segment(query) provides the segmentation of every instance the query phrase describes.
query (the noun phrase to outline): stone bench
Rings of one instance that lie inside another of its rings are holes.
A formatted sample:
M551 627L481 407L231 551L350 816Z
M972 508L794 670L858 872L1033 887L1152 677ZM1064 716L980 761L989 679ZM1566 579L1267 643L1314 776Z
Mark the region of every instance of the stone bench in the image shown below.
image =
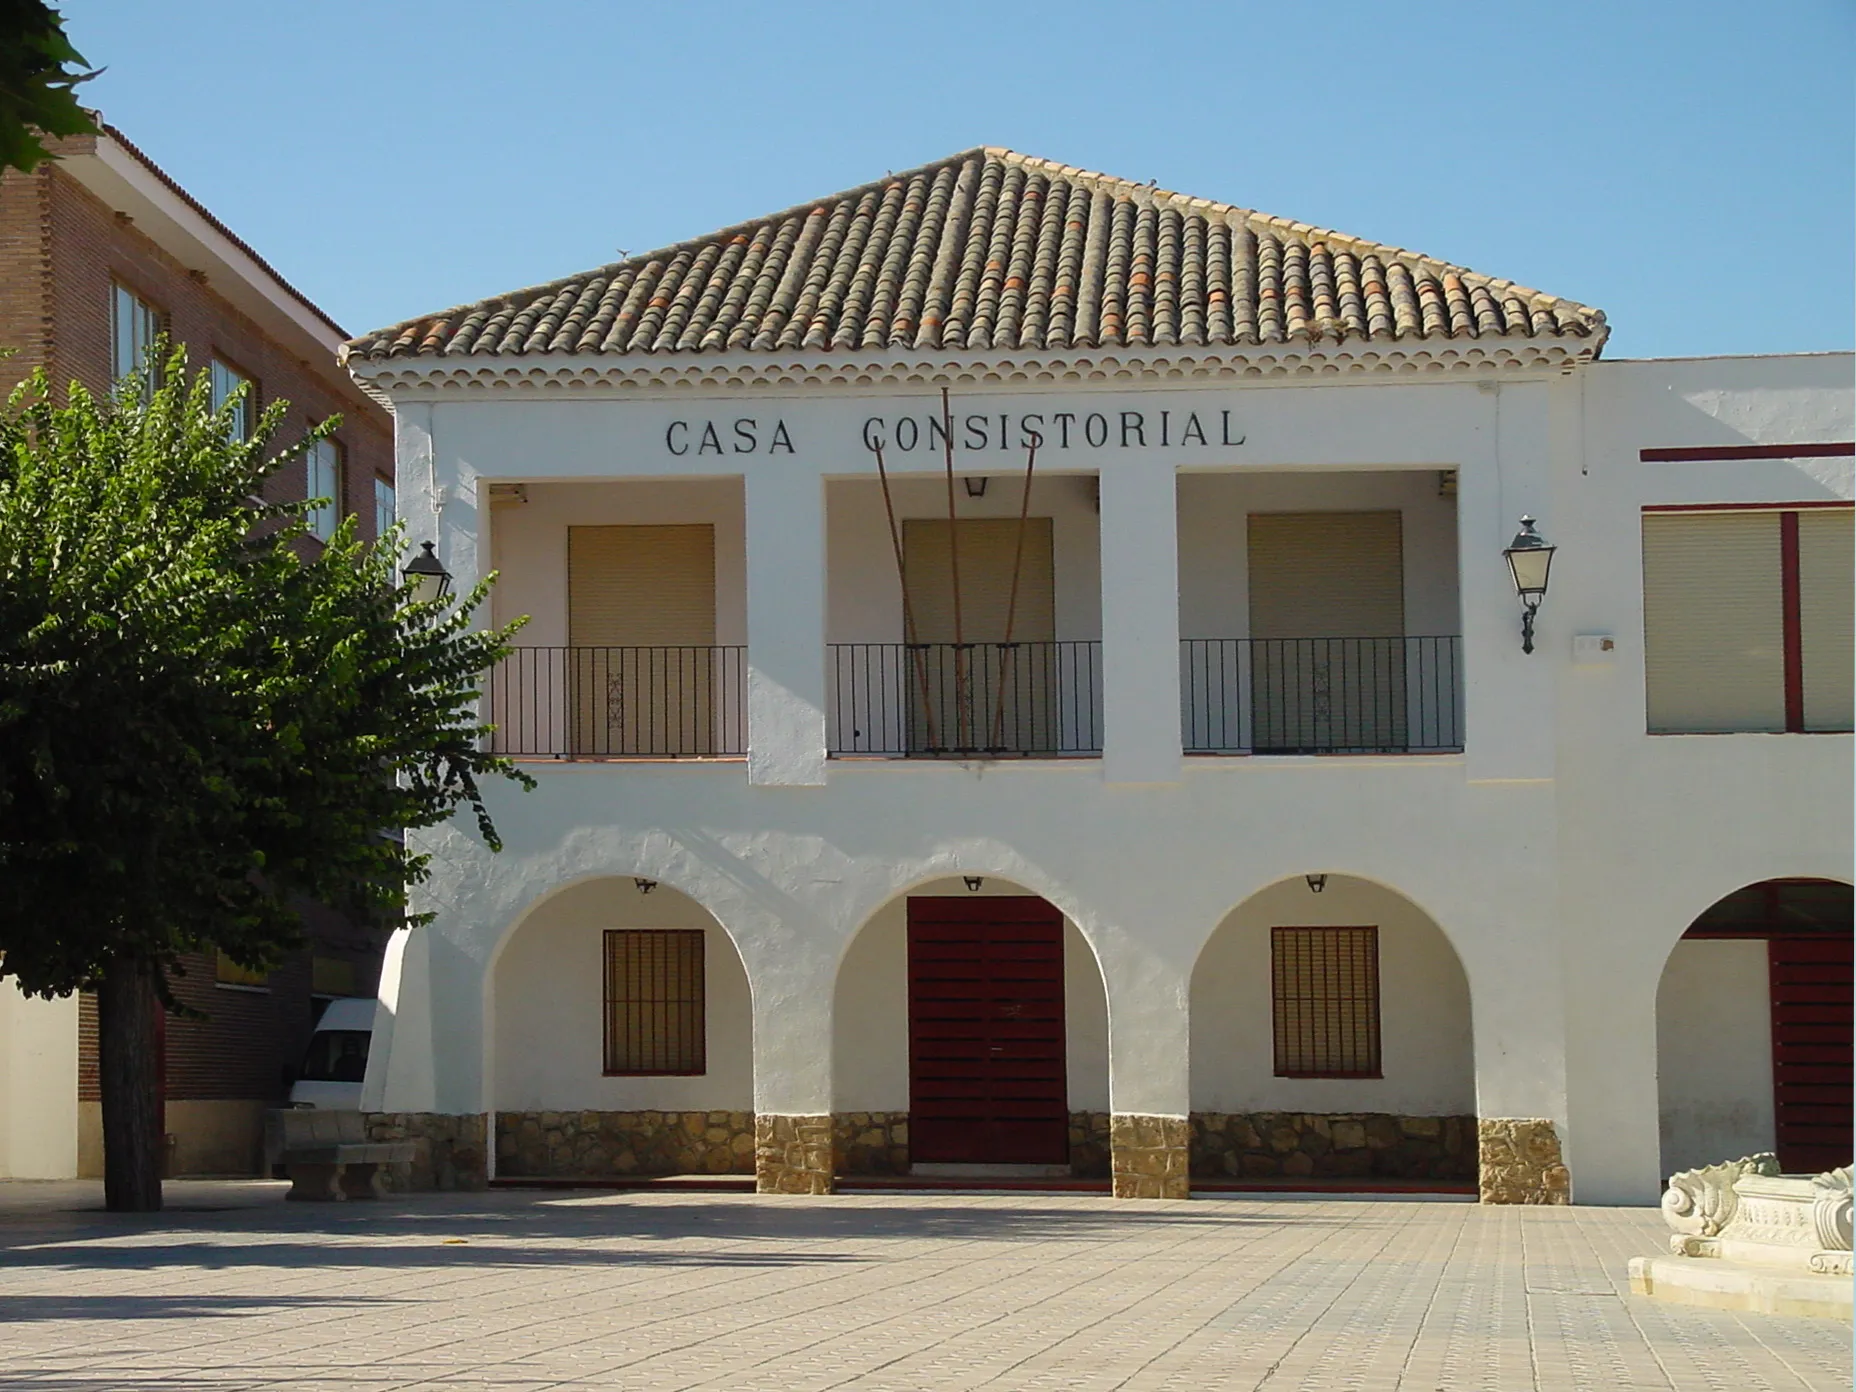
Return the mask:
M318 1109L291 1109L272 1113L277 1125L277 1154L292 1182L288 1199L322 1201L377 1198L384 1196L384 1165L411 1162L417 1149L414 1142L374 1142L367 1139L366 1118L361 1112Z

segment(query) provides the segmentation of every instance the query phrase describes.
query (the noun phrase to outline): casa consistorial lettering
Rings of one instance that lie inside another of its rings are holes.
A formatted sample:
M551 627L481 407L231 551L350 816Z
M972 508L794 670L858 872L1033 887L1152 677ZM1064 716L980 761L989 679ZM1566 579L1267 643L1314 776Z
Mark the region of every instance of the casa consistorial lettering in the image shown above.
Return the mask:
M666 426L664 440L667 451L673 455L738 455L794 453L793 441L783 418L742 417L727 419L673 420Z
M953 447L963 452L1092 449L1158 449L1192 447L1235 447L1244 444L1245 432L1233 421L1230 409L1139 408L1090 411L1049 410L1032 412L958 412L946 420L937 412L869 416L862 425L862 443L866 450L882 449L906 454L918 449L944 450L951 427Z

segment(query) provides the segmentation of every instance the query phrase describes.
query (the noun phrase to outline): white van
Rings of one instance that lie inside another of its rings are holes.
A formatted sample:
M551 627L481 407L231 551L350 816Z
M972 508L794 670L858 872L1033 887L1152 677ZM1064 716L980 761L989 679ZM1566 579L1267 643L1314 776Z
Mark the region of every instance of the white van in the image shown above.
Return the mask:
M330 1002L316 1025L289 1096L290 1107L359 1111L362 1091L377 1002L374 998L339 998Z

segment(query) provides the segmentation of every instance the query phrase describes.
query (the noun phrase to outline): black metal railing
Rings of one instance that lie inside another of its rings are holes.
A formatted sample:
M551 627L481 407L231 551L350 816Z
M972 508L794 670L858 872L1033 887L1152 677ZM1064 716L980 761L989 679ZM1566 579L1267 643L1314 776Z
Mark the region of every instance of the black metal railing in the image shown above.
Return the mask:
M490 672L487 718L497 726L491 745L496 752L522 756L583 757L664 757L741 755L746 752L745 647L744 646L521 647Z
M1096 641L945 644L857 643L828 645L829 749L835 754L970 758L1099 755L1102 741L1100 643Z
M1451 752L1462 748L1462 693L1458 635L1377 638L1189 639L1182 641L1182 708L1184 749L1189 753Z

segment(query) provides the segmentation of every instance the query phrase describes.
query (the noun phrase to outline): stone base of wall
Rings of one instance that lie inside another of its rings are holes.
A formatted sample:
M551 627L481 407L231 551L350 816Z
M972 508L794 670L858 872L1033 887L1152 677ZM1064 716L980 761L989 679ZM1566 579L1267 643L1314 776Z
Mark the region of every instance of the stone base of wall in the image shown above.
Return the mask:
M428 1113L370 1113L367 1117L368 1139L379 1142L412 1140L418 1146L412 1163L392 1166L384 1185L390 1190L417 1192L486 1189L488 1180L487 1120L483 1114L452 1115Z
M1113 1194L1119 1198L1185 1199L1189 1197L1188 1165L1190 1130L1187 1118L1126 1114L1113 1115L1110 1131Z
M1409 1116L1385 1114L1206 1113L1191 1116L1191 1174L1201 1178L1279 1179L1360 1177L1470 1181L1476 1179L1476 1119L1471 1116Z
M1481 1118L1479 1125L1479 1201L1490 1204L1570 1205L1571 1182L1553 1121L1543 1119Z
M907 1175L910 1167L908 1112L848 1112L833 1114L834 1165L836 1174L857 1175Z
M1108 1179L1112 1176L1111 1150L1111 1113L1104 1112L1074 1112L1070 1113L1069 1146L1071 1173L1075 1178Z
M501 1176L604 1179L640 1175L753 1173L754 1117L750 1111L670 1112L666 1111L589 1111L498 1112L496 1131L497 1172Z
M757 1193L826 1194L833 1193L833 1116L761 1114L755 1117L755 1168Z

